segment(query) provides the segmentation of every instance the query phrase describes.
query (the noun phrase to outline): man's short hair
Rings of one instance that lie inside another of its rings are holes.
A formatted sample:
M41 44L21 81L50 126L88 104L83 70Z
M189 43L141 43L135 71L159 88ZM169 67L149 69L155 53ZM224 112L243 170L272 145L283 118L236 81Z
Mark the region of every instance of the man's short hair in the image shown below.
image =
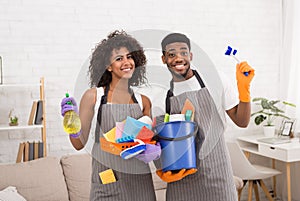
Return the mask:
M190 40L186 35L179 33L172 33L168 35L162 40L161 45L163 54L165 53L166 47L169 44L177 42L182 42L187 44L189 49L190 50L191 50L190 41Z

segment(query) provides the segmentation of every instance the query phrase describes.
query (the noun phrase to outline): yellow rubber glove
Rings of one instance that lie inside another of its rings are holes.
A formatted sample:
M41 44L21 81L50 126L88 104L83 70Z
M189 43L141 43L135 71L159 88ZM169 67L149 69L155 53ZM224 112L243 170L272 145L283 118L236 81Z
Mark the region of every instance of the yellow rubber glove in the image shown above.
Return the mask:
M172 173L172 171L162 172L162 170L157 170L156 173L162 180L168 183L173 182L180 180L185 177L191 174L193 174L197 172L197 169L191 168L193 169L187 169L189 170L183 169L182 169L177 173Z
M255 74L255 70L250 66L249 66L247 62L243 61L245 62L238 63L236 66L236 75L237 83L239 94L239 98L241 102L249 102L251 101L250 92L250 83L253 78ZM244 72L248 72L249 73L248 76L244 75Z

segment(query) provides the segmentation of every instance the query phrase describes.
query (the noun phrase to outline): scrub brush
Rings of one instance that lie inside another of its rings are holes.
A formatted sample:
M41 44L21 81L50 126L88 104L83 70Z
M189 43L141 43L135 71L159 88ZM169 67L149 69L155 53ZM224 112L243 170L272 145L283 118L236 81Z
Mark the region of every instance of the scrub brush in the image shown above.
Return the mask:
M225 54L225 55L230 56L231 56L238 62L236 63L240 63L239 59L237 59L235 55L236 55L237 51L238 50L231 48L233 47L228 46L226 51ZM249 75L249 72L244 72L244 75L247 76Z
M126 149L121 152L120 155L123 159L129 159L137 155L146 150L146 146L144 142L138 139L134 139L134 141L140 143L136 145Z

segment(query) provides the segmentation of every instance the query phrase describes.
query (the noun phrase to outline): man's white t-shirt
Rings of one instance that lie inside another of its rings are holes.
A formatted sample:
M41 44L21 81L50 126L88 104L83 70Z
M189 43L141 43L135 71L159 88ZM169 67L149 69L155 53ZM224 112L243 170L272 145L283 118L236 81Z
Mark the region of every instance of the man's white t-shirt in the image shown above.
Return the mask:
M223 85L224 92L225 98L224 106L225 110L228 110L236 106L239 102L238 98L237 91L230 83L227 77L221 74L220 73L220 78ZM180 95L182 93L189 91L193 91L201 89L201 87L195 75L193 77L187 80L180 82L174 82L174 87L173 92L174 96Z
M167 91L167 89L163 88L158 88L153 87L152 89L145 93L141 93L149 97L152 103L152 115L155 116L164 115L165 113L165 102ZM223 108L226 110L232 109L234 107L239 104L238 94L237 92L237 88L232 85L232 84L225 75L221 74L219 74L219 76L223 85L224 95L224 99ZM174 96L180 95L182 93L189 91L193 91L201 89L201 87L195 75L193 77L187 80L180 82L174 82L174 87L173 92Z

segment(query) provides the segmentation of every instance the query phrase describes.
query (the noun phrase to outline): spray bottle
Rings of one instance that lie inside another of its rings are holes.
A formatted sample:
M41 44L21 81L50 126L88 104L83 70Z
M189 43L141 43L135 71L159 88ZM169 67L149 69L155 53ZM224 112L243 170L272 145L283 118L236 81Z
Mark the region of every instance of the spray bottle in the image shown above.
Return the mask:
M69 134L74 134L78 133L81 129L81 122L79 116L74 110L70 110L65 113L63 121L63 127L65 132ZM68 101L67 104L72 105L72 102L70 101ZM69 95L67 92L66 95L67 99L69 96Z

